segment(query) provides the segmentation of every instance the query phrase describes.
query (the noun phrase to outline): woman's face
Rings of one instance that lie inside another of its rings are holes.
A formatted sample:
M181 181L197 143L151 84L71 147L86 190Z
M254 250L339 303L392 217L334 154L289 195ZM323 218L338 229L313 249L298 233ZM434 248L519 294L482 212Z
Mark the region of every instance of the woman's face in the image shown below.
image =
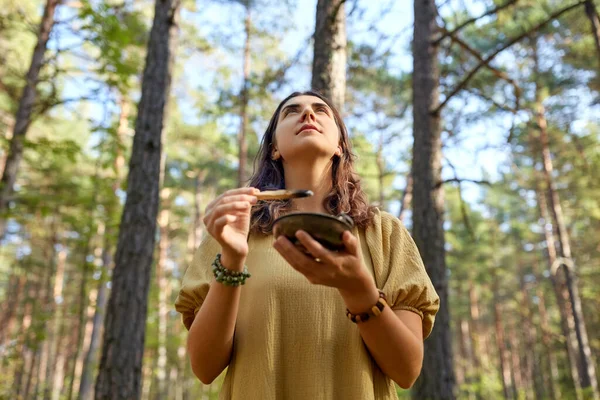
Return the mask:
M278 120L272 152L272 158L281 158L287 162L300 159L331 158L335 155L341 156L340 133L331 109L322 99L312 96L304 95L292 98L283 105Z

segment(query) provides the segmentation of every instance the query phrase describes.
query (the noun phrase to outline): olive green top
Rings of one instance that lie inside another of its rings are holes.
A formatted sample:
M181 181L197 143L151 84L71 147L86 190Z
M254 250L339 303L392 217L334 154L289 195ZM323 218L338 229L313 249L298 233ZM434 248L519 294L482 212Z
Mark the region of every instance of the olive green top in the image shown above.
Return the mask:
M305 277L291 267L272 246L273 236L250 236L249 253L246 263L252 275L242 288L234 340L233 354L220 395L221 399L267 400L284 399L397 399L393 381L383 374L371 357L361 338L358 327L347 319L343 300L336 289L309 283ZM411 310L422 317L424 338L430 334L439 305L439 298L425 270L417 248L409 233L399 220L387 213L377 211L374 223L365 230L354 229L354 234L358 236L365 265L374 277L377 287L383 290L393 310ZM213 281L211 265L221 246L208 235L201 244L192 263L185 274L180 292L175 304L176 310L181 313L184 325L189 329Z

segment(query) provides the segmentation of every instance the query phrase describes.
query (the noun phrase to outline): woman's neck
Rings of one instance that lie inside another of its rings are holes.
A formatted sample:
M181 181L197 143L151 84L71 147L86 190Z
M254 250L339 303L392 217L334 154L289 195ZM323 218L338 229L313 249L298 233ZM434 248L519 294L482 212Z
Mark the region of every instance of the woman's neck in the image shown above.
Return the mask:
M312 190L313 196L293 200L293 207L294 211L328 213L323 205L323 201L331 189L331 160L324 164L318 163L313 160L312 162L292 165L284 165L284 170L286 189Z

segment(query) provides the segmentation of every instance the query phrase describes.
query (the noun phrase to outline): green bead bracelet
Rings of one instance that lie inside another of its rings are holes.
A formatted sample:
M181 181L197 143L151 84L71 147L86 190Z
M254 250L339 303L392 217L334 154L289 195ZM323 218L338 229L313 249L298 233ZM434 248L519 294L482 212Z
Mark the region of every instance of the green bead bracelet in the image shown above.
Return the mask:
M221 255L219 252L213 262L212 266L212 270L215 277L216 281L228 286L235 286L244 285L247 278L251 277L251 275L248 271L245 265L243 271L233 271L226 268L222 265L221 260Z

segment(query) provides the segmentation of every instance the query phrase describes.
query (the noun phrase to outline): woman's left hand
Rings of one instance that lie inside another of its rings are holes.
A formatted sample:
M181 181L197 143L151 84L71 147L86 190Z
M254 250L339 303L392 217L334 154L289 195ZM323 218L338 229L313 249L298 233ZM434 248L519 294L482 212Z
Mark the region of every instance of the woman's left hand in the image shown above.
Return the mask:
M306 232L300 230L295 233L297 238L313 257L304 253L282 235L274 243L274 247L292 267L305 276L310 283L334 287L343 292L372 292L375 287L373 280L362 261L358 246L358 239L349 231L344 232L342 237L346 250L336 252L328 250L315 240Z

